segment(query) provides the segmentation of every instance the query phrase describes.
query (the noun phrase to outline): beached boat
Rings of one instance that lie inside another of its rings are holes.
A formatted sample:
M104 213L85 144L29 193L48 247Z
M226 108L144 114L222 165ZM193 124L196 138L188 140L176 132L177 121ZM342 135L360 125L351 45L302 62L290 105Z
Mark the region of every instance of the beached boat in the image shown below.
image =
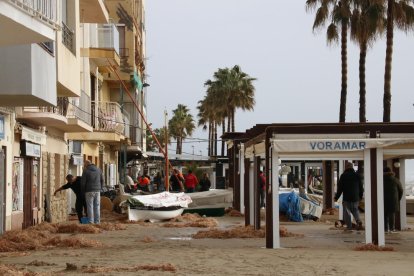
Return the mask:
M232 206L233 202L233 189L212 189L208 191L190 193L186 194L191 198L192 201L184 211L184 213L198 213L199 215L214 216L223 216L225 213L225 209Z
M188 205L192 202L191 198L187 195L183 193L176 193L162 192L162 193L146 195L138 195L132 196L126 200L125 204L129 205L128 206L128 219L132 221L143 220L148 220L153 221L164 220L173 218L182 214L184 208L188 207Z
M314 195L309 195L304 193L300 193L299 189L291 188L280 188L279 193L280 207L282 206L284 207L279 209L289 211L291 216L295 218L295 221L302 221L302 217L311 219L316 220L320 218L322 214L322 210L321 201ZM291 197L287 196L292 193ZM293 198L293 194L295 195ZM293 199L297 199L296 201Z
M183 212L184 208L177 206L172 206L174 207L154 208L150 208L140 207L134 208L128 207L128 220L133 221L145 220L154 221L159 221L171 219L175 217L180 216Z

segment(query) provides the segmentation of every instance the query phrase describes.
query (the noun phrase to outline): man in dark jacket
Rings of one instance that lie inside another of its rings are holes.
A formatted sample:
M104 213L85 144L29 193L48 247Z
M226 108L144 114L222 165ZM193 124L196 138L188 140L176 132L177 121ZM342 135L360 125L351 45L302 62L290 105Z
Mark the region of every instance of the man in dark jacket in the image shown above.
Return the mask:
M66 177L67 183L59 188L54 192L54 197L59 192L70 188L75 193L76 197L75 207L78 217L80 223L83 216L83 210L85 210L85 214L87 211L86 204L84 195L81 190L81 178L80 176L74 177L73 175L69 174Z
M384 224L386 233L395 232L395 214L399 211L400 203L403 193L403 189L401 183L394 175L390 167L385 167L384 170L383 183L384 187Z
M359 209L358 211L359 202L363 196L363 189L362 182L358 174L354 171L352 163L346 163L346 168L339 180L337 192L335 196L335 200L338 200L342 193L343 195L344 218L348 231L352 231L352 221L351 214L353 215L356 221L358 229L362 229L362 223L359 216Z
M89 223L93 223L98 224L100 223L100 192L103 187L103 178L102 171L89 161L89 160L85 160L84 169L82 176L81 182L82 192L84 192L87 207L87 211Z
M260 198L260 206L263 210L265 207L265 199L266 183L266 179L264 174L263 171L260 171L259 174L258 182L259 188L258 186L260 193L259 192Z

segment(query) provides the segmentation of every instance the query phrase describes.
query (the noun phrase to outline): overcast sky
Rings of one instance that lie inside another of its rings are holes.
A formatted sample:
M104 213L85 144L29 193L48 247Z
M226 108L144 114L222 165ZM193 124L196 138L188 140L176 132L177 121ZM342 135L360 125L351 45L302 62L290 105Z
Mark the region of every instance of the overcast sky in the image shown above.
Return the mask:
M240 65L243 71L258 79L255 83L256 91L256 104L253 112L236 111L236 131L244 131L259 123L298 122L337 122L339 117L340 81L340 45L331 47L326 46L325 29L315 33L311 32L315 12L307 13L305 9L305 1L254 0L147 0L146 5L147 61L148 102L148 120L153 123L153 127L158 128L164 125L164 108L171 117L172 111L179 103L189 107L193 116L197 119L197 102L205 96L204 82L209 79L218 68ZM414 113L414 51L414 39L413 34L406 35L396 30L394 41L394 47L392 79L392 121L413 121ZM367 55L366 73L367 77L367 121L382 121L383 80L385 55L385 39L381 39L376 42ZM358 98L358 65L359 51L353 43L349 43L348 60L348 95L346 121L358 122ZM193 144L197 155L202 149L203 155L207 155L207 143L185 144L184 151L191 153ZM198 129L193 136L199 138L207 138L207 133Z

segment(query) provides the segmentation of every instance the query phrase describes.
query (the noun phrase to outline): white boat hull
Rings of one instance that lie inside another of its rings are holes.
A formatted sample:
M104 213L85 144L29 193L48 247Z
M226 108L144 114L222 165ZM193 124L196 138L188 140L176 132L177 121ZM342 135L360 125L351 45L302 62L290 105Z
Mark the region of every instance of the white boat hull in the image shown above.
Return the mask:
M181 215L182 214L184 209L180 208L175 210L148 210L136 209L132 209L128 207L128 219L131 221L147 220L154 221L168 220Z

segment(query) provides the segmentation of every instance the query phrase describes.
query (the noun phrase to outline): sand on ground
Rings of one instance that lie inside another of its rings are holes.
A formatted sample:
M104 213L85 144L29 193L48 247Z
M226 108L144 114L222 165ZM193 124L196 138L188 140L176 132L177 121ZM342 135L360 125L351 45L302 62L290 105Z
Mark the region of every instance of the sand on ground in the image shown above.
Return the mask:
M363 245L365 241L365 231L357 231L346 233L334 227L335 216L323 216L318 222L308 221L299 223L280 222L289 231L303 236L281 238L281 249L265 249L265 238L241 239L193 239L191 235L207 229L194 227L162 227L163 223L126 224L127 230L107 231L97 234L56 234L68 237L80 237L101 242L103 246L95 248L57 248L19 253L0 253L0 265L11 265L22 272L12 272L8 275L85 275L85 268L91 266L104 269L94 275L414 275L414 231L409 230L386 236L386 245L391 247L396 251L390 252L364 251L355 251L354 247ZM216 218L220 229L230 229L244 224L244 217L225 216ZM142 270L129 271L125 268L143 265L166 266L168 271ZM114 221L114 216L106 214L103 219ZM408 217L409 228L414 224L414 217ZM73 270L67 270L67 262L71 265ZM120 269L111 271L110 267ZM171 273L168 268L173 268Z

